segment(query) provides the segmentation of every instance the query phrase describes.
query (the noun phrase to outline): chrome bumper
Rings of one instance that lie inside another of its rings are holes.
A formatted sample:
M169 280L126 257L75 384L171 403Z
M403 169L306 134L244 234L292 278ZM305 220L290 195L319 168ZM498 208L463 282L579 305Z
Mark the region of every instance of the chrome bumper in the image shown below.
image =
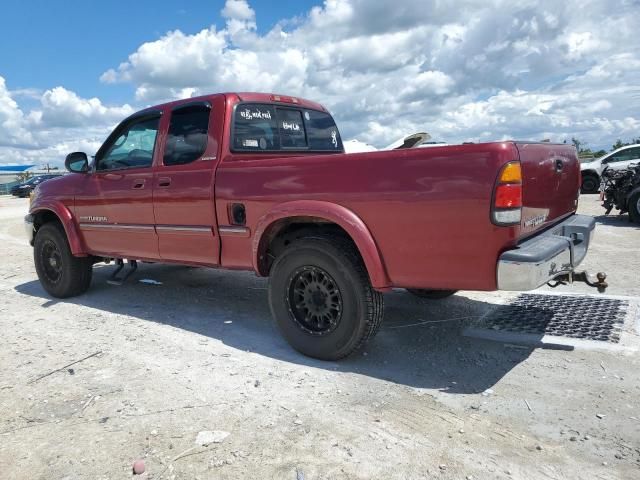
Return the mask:
M595 219L589 216L581 215L573 215L555 226L520 244L514 249L503 252L499 258L497 268L497 288L501 290L516 291L533 290L557 278L572 272L579 265L586 255L595 227Z
M34 239L34 219L33 215L29 214L28 215L24 217L24 225L25 233L27 237L27 239L30 245L33 245Z

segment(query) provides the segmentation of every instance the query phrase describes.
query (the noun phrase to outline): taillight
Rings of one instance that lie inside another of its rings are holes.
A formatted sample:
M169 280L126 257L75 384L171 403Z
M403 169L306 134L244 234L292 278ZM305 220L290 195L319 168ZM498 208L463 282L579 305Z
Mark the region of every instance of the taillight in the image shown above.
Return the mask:
M492 222L497 225L510 225L519 224L521 220L522 200L522 176L521 165L519 161L512 161L503 166L496 182L493 196L492 213Z

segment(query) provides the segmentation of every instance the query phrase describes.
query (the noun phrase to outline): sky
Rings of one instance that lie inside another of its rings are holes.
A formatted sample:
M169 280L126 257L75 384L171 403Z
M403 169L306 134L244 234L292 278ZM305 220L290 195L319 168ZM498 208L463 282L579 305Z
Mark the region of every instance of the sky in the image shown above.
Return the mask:
M65 154L76 150L94 153L117 122L140 108L178 98L223 91L267 91L304 97L320 102L332 111L344 139L354 138L381 147L409 133L428 131L435 140L449 143L511 139L570 141L574 136L595 150L640 136L640 0L539 0L368 0L282 1L260 0L121 1L71 0L64 2L26 0L4 4L0 25L0 164L62 164Z

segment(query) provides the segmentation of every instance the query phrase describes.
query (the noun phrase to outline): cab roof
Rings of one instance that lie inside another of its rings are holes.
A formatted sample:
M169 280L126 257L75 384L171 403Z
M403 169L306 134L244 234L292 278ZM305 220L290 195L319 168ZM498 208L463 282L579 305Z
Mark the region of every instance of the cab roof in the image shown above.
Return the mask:
M227 92L221 93L210 94L182 99L153 106L141 110L141 112L159 109L173 108L186 103L206 101L217 96L223 96L229 101L233 103L246 102L258 102L280 104L290 106L299 106L310 109L328 112L321 104L299 97L294 96L270 93L252 92Z

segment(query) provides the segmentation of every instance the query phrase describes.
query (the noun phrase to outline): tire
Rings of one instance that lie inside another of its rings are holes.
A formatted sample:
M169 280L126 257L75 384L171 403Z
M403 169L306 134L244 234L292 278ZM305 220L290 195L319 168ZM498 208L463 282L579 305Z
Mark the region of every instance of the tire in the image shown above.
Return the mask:
M600 185L600 180L596 174L590 173L585 173L582 178L581 193L586 194L590 194L597 193L599 189Z
M383 295L372 288L365 268L351 241L339 236L319 236L300 238L289 245L273 264L268 289L270 309L275 322L290 345L304 355L323 360L339 360L362 348L378 331L383 317Z
M93 263L91 257L73 257L66 236L61 226L55 223L46 223L37 231L34 243L34 261L38 277L44 289L52 296L58 298L66 298L82 294L89 288L92 276L92 267Z
M640 192L635 192L637 193L632 194L628 202L628 208L630 220L635 223L640 224Z
M407 291L416 296L420 298L429 299L434 300L447 298L455 294L458 290L435 290L413 289L407 289Z

